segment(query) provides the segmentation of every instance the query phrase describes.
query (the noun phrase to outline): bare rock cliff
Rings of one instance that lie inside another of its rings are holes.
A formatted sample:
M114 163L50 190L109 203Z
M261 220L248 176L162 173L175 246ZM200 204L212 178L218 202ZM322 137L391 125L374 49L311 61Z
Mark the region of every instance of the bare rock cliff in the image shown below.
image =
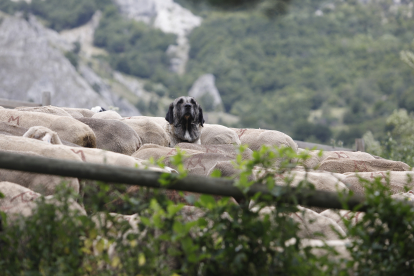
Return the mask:
M172 33L177 35L177 45L170 45L167 51L171 58L171 70L180 74L185 73L185 67L188 60L188 55L190 48L189 42L187 36L193 29L201 24L202 20L201 18L195 15L172 0L114 0L122 13L130 18L140 21L159 29L166 33Z
M64 40L59 40L59 34L51 30L47 30L33 20L27 21L22 18L8 16L2 19L0 26L0 97L17 100L40 102L42 91L50 91L52 95L52 104L59 106L77 107L90 108L91 106L98 105L106 106L108 103L90 87L58 48L70 48L70 44L65 44Z

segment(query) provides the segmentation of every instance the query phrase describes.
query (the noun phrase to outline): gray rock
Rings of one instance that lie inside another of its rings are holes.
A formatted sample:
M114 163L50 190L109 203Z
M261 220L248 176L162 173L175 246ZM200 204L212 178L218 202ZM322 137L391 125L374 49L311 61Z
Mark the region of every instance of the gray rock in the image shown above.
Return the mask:
M104 98L106 102L115 107L119 108L119 113L123 116L140 116L141 114L135 106L130 103L126 100L113 93L110 86L106 81L101 78L89 67L84 65L79 65L79 71L84 78L96 91L98 93Z
M145 22L145 23L161 30L166 33L172 33L177 35L177 45L170 45L167 52L171 59L170 69L174 72L181 74L185 73L185 68L188 58L190 47L187 36L193 29L201 24L202 20L201 18L195 15L172 0L114 0L114 2L119 8L121 13L135 20Z
M189 91L188 95L197 99L201 99L204 95L208 94L209 95L213 98L214 107L215 107L222 104L222 100L219 92L215 85L215 79L214 75L210 74L204 74L197 79L192 86Z
M52 95L52 105L61 106L87 108L97 105L104 106L108 105L104 98L97 94L79 74L75 68L58 48L69 49L67 43L59 38L59 34L43 27L33 18L27 21L19 17L6 16L1 23L0 28L0 97L17 100L41 102L41 91L50 91Z
M88 58L90 58L95 55L105 55L105 50L93 46L94 35L95 31L99 25L100 20L102 16L102 12L98 10L94 14L90 21L83 25L73 29L65 30L61 31L59 38L64 40L72 45L76 42L80 43L81 49L81 54Z

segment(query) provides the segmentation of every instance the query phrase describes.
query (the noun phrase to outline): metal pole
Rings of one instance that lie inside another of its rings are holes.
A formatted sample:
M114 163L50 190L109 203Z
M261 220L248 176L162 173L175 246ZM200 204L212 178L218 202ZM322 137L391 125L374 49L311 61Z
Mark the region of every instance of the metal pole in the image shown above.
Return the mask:
M0 168L44 174L72 177L115 183L143 186L153 188L164 188L199 193L232 197L236 199L242 199L246 196L236 187L232 185L235 183L231 180L190 175L183 179L177 180L174 184L167 187L161 185L158 181L162 173L153 171L115 166L79 162L48 158L36 156L30 156L4 151L0 151ZM340 209L345 209L342 203L346 203L347 209L351 210L364 202L364 198L360 196L355 195L344 200L336 193L316 190L301 189L299 194L295 193L296 189L291 187L276 186L275 189L280 189L279 194L283 194L283 202L323 208ZM258 184L254 184L247 194L251 196L259 192L264 196L274 197L265 186ZM368 206L362 206L358 211L365 211ZM414 207L414 202L406 202Z
M45 91L43 92L42 93L42 106L47 106L51 105L51 92Z

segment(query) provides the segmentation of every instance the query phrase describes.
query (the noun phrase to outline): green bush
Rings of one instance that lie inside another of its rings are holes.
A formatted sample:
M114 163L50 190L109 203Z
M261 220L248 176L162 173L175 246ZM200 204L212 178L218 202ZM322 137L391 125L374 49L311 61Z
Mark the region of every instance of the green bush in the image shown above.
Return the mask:
M390 200L390 190L378 178L371 182L363 181L366 191L365 205L369 206L363 219L354 226L345 221L351 241L348 249L350 257L344 260L338 260L335 251L326 247L316 255L311 247L300 247L301 239L297 236L298 226L288 214L298 209L288 203L297 201L303 187L310 187L306 180L301 183L296 191L275 187L274 174L282 171L273 171L262 175L257 181L271 191L271 197L255 195L253 208L248 208L248 200L235 205L227 198L218 199L208 195L195 196L180 194L186 200L204 213L191 220L183 218L183 204L175 204L160 190L141 189L134 197L122 196L122 204L115 206L107 205L116 195L116 189L107 184L86 185L86 199L82 199L65 188L60 188L54 197L62 203L54 206L43 198L38 203L38 208L31 216L11 221L1 213L3 223L0 238L0 272L4 275L223 275L348 275L351 271L358 275L410 275L413 268L412 258L414 251L412 231L414 210L411 206ZM265 170L273 167L275 159L281 160L279 169L286 170L292 167L291 160L304 160L307 154L297 155L291 148L273 149L263 147L260 151L254 152L252 160L242 161L241 154L236 164L240 172L235 181L235 185L245 192L254 183L248 180L253 170L259 165ZM127 221L108 213L108 208L115 208L116 212L139 215L134 227ZM88 217L71 212L69 208L72 199L82 202L88 212ZM159 182L168 186L175 178L185 177L186 172L179 168L179 175L172 177L168 174L163 175ZM172 160L180 168L183 156L180 152ZM266 214L259 214L258 210L271 206L276 207ZM284 179L288 185L292 180Z
M293 138L297 140L305 141L312 137L317 140L313 142L329 143L329 142L332 137L332 132L329 127L325 126L326 125L315 124L305 121L300 122L296 123L293 132Z
M164 71L168 74L169 59L165 52L170 44L175 44L175 36L171 34L164 34L162 31L149 27L143 23L123 18L114 6L108 6L104 12L100 24L95 33L94 40L95 45L106 49L110 53L109 60L114 69L121 71L127 74L133 75L144 78L153 78L157 71Z
M67 0L63 1L55 0L33 0L30 5L31 10L34 14L39 16L47 20L50 28L60 31L64 29L68 29L80 26L88 22L91 18L94 13L97 9L97 6L94 0L84 0L80 1L74 0Z
M355 268L357 275L410 275L414 268L413 256L414 250L412 230L414 226L414 208L410 205L400 202L394 200L390 197L391 193L389 187L389 175L384 184L379 177L371 181L360 180L363 184L365 188L366 200L365 205L370 206L354 227L348 220L344 220L346 226L349 234L353 241L349 249L352 259L348 264L348 268Z

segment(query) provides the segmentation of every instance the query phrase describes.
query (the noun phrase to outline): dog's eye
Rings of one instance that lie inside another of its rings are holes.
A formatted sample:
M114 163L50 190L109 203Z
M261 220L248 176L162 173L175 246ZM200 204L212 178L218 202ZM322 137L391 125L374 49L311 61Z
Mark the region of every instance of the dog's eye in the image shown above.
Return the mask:
M178 104L182 104L184 100L182 99L181 98L178 102Z
M193 104L197 104L196 103L194 99L191 99L191 103Z

